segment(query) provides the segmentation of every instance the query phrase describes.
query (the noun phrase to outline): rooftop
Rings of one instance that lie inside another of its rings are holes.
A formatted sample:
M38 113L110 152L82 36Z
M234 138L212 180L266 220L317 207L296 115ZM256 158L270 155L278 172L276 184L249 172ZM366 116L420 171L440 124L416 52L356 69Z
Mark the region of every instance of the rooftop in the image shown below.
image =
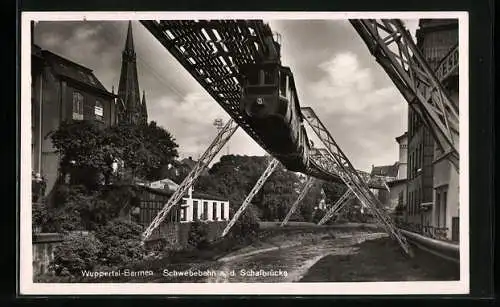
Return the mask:
M397 177L398 171L398 164L397 162L392 165L376 166L372 166L371 176L372 175L387 177Z
M50 51L43 49L36 45L32 45L32 55L43 59L52 69L54 73L59 76L76 82L92 88L108 96L116 96L107 90L94 74L92 70L82 65L61 56Z

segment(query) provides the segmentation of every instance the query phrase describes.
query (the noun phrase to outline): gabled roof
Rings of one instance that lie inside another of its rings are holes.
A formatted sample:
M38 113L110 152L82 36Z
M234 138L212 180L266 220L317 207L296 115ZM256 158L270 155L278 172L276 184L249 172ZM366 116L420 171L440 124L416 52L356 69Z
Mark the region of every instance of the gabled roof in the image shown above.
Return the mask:
M50 51L46 50L41 50L41 54L46 62L52 69L55 74L61 77L72 80L84 85L92 88L106 95L114 97L115 95L107 91L107 90L94 74L92 70L84 66L67 59Z
M396 163L392 165L378 166L373 166L371 173L371 175L389 177L397 177L398 171L398 164L396 161Z

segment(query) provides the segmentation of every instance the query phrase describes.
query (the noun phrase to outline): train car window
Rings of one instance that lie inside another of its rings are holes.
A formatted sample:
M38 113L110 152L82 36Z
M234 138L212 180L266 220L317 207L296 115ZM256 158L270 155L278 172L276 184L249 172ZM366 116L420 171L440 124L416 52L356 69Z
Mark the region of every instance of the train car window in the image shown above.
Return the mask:
M264 84L275 84L275 70L271 68L272 69L266 69L264 72Z
M259 83L260 70L249 70L247 74L246 75L248 85L258 85Z
M280 96L283 97L287 98L287 92L286 94L287 88L287 81L288 77L285 72L281 71L280 74L279 88Z

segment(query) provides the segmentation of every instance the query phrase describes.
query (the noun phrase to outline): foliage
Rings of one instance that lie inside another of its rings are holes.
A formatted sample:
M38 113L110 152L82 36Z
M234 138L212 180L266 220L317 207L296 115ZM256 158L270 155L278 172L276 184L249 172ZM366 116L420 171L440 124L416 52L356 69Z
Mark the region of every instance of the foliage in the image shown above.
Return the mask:
M72 186L60 185L55 188L52 204L48 209L47 220L45 224L44 231L65 232L77 230L94 230L108 221L118 216L122 203L117 202L113 203L106 201L102 196L100 191L90 191L82 186Z
M313 215L312 222L316 224L323 218L326 213L326 210L321 209L317 209L313 211Z
M257 220L258 220L253 210L248 210L248 209L243 212L239 218L233 226L230 231L230 235L234 238L240 239L248 239L252 240L257 237L257 232L259 228L259 224ZM230 210L231 217L235 213Z
M130 221L119 219L114 219L102 226L96 231L95 235L102 243L102 248L99 254L101 263L108 266L117 266L134 262L143 258L145 254L145 250L141 242L141 237L142 229L140 225Z
M56 275L81 275L82 270L92 270L98 262L99 258L98 254L102 247L102 243L90 234L70 233L64 241L54 249L54 259L52 265L52 267Z
M37 203L33 203L32 206L32 219L33 227L40 227L43 229L46 225L49 220L49 213L46 202L39 202Z
M122 160L125 167L125 172L129 172L135 177L140 177L152 180L157 179L158 171L162 166L168 163L178 156L177 150L178 146L169 132L152 122L146 125L121 124L105 128L100 127L92 121L73 121L62 123L59 129L51 133L51 138L56 151L62 156L60 167L63 176L71 172L73 183L82 183L88 187L93 188L97 185L100 177L104 177L105 183L109 183L113 176L113 162Z
M314 207L317 206L321 199L321 194L322 182L316 181L305 196L299 207L300 217L301 215L302 219L297 219L295 220L307 222L312 222L313 216Z
M206 246L208 242L208 225L205 223L200 221L196 221L192 223L191 222L191 226L188 237L188 244L193 247L198 248L202 248Z
M230 203L238 206L242 203L268 165L269 161L268 157L256 156L247 156L228 155L221 157L220 161L213 165L206 176L202 176L196 181L195 190L206 193L219 195L228 199ZM259 192L252 200L252 204L261 214L260 218L263 220L274 221L283 219L298 196L298 192L303 183L295 173L288 171L280 165L267 180ZM314 196L310 196L307 200L308 206L312 206L314 200ZM307 194L320 194L317 188L312 190ZM306 214L311 213L306 210ZM310 219L309 215L306 219Z

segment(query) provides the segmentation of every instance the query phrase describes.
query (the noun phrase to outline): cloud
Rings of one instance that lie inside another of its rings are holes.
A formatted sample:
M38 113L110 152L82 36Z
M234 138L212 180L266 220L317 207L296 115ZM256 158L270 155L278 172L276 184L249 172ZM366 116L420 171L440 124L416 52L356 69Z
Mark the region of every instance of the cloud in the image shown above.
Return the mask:
M284 65L290 65L294 74L302 106L312 106L356 167L368 168L371 164L392 163L397 157L397 148L394 138L405 130L405 104L393 84L375 61L362 41L346 21L272 21L273 30L283 33L283 43ZM137 22L133 22L134 40L137 55L138 73L141 91L146 90L149 119L153 120L171 132L180 146L179 150L182 157L190 156L197 157L203 153L217 133L212 121L219 116L226 121L229 117L196 81L148 31ZM36 29L36 42L45 48L92 69L101 82L110 90L113 84L116 92L120 74L121 56L125 40L127 21L91 21L87 22L39 22ZM238 129L228 144L231 154L261 155L265 153L242 129ZM317 36L310 33L322 33Z
M318 65L325 76L316 82L311 82L307 88L307 96L319 117L327 126L339 145L354 165L363 169L367 169L373 164L393 164L395 158L396 144L394 139L400 131L404 131L404 122L405 102L393 84L386 84L382 86L375 86L375 80L372 68L362 67L356 55L350 52L339 52L327 61Z

